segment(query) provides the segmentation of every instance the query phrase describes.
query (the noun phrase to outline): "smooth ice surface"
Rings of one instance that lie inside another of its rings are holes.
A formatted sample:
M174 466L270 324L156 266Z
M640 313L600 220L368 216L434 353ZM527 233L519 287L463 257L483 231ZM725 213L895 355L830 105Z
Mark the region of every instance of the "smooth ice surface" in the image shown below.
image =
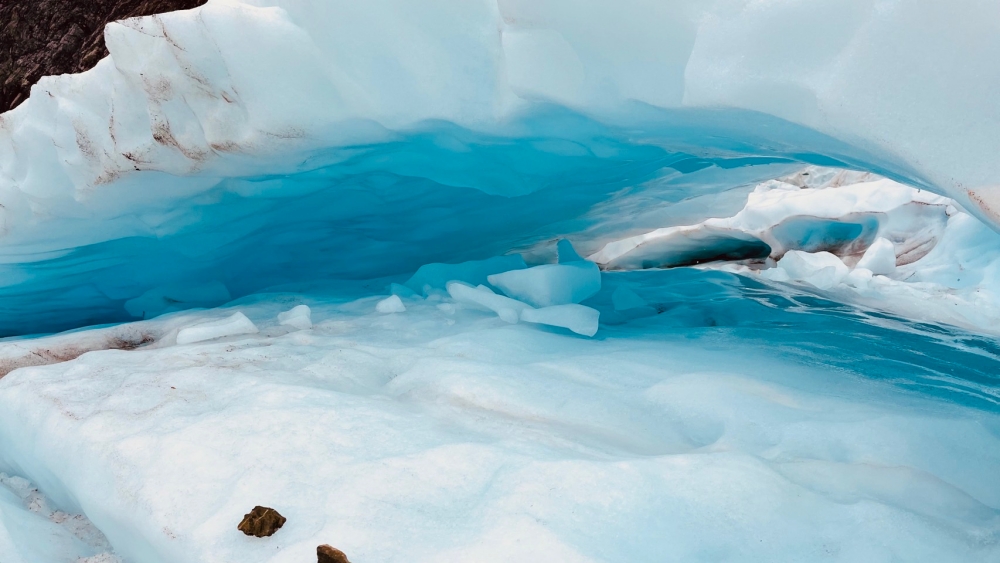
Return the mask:
M993 339L841 304L789 285L778 286L723 272L679 269L605 273L601 292L585 303L601 312L601 329L593 340L525 323L508 324L473 303L439 296L408 299L406 315L379 315L372 294L356 299L320 294L274 294L243 300L224 310L181 312L138 324L161 338L135 350L98 350L63 363L19 369L0 379L0 470L29 478L63 511L86 514L128 563L209 561L286 562L309 560L320 543L332 543L358 562L812 560L988 563L997 560L1000 531L1000 398L996 390L1000 359ZM240 311L261 329L257 334L177 346L169 330ZM276 507L289 521L269 540L248 538L234 528L255 504ZM301 302L311 307L314 327L307 332L280 325L276 315ZM649 305L617 312L612 301L619 290L632 292ZM59 337L89 338L84 330Z
M565 328L575 333L585 336L592 337L598 332L599 324L599 312L592 308L576 304L562 304L533 309L527 309L521 312L520 319L526 322Z
M250 334L258 332L257 326L242 313L238 312L226 318L218 320L202 322L182 329L177 333L176 340L177 344L188 344L231 336Z
M224 303L228 299L174 298L161 288L221 286L234 298L279 285L324 279L362 279L411 273L422 264L482 260L585 231L595 235L578 247L583 255L645 228L666 202L705 207L696 220L718 215L727 191L780 175L773 169L811 163L869 170L949 195L979 218L995 225L1000 179L995 92L1000 89L998 11L995 2L975 1L947 7L933 0L781 0L685 0L674 2L531 1L387 0L365 4L312 0L212 0L198 9L110 24L105 37L111 55L86 74L43 78L28 101L0 118L0 336L48 332ZM717 248L723 256L766 250L751 240Z
M540 265L535 267L490 275L488 281L508 296L525 302L536 307L545 307L578 303L597 293L601 287L601 279L599 267L592 262L580 260L566 263Z
M490 289L483 285L475 287L460 281L452 281L447 286L448 293L456 302L475 305L493 311L504 321L512 324L518 322L523 311L532 307L520 301L496 294Z

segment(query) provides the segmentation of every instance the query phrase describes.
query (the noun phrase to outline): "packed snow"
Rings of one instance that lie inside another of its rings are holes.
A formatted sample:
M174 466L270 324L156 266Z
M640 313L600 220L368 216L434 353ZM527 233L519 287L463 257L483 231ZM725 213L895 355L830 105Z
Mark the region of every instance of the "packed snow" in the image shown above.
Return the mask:
M253 561L311 561L319 544L332 544L355 561L607 561L780 560L988 562L1000 557L1000 399L995 390L1000 360L991 340L947 332L819 299L791 287L785 292L730 273L684 269L602 273L602 289L584 304L521 309L550 324L579 322L568 306L600 312L602 326L594 339L526 323L509 324L474 300L440 294L405 297L405 314L382 314L374 307L386 296L339 297L351 292L260 295L214 310L179 312L139 324L159 339L132 350L92 351L68 362L16 369L0 381L0 470L29 478L62 512L86 515L125 562ZM260 331L181 345L170 334L224 317L246 316ZM289 521L271 538L248 538L235 528L244 513L257 504L276 508ZM305 304L311 311L311 330L283 324L278 317ZM13 540L42 550L40 530ZM0 502L0 514L17 519L21 509ZM487 290L456 282L448 286L486 295Z
M4 563L121 563L104 536L84 516L68 514L52 508L48 500L26 480L0 473L0 550Z

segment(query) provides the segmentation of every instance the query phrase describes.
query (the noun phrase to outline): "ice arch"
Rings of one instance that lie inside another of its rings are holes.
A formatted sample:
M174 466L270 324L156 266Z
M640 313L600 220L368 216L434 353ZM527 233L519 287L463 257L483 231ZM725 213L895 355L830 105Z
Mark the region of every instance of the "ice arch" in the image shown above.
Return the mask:
M950 195L993 224L1000 174L997 106L1000 5L972 0L957 8L921 0L717 1L382 1L213 0L199 9L113 23L105 32L111 56L85 74L42 79L27 103L0 117L1 334L36 332L128 318L124 303L158 286L222 283L235 295L287 282L334 277L375 277L408 271L429 260L454 261L500 253L567 233L618 234L646 225L635 211L651 202L674 202L772 176L801 161L867 169Z

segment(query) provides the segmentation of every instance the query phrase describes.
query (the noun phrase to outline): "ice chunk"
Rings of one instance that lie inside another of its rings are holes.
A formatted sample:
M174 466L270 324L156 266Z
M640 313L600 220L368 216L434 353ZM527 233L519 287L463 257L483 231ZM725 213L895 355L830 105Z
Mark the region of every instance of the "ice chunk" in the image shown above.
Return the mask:
M288 311L279 313L278 320L280 325L291 326L303 330L308 329L312 327L311 316L311 309L306 305L299 305Z
M489 276L489 283L498 288L509 297L523 301L535 307L542 307L578 303L600 291L601 285L601 273L597 265L587 260L562 264L548 264L522 270L515 270Z
M619 311L623 311L638 308L647 305L646 301L633 291L623 286L619 286L612 294L612 300L614 308Z
M894 273L896 269L896 257L895 248L892 242L885 238L880 237L868 248L857 265L858 268L865 268L877 275L890 275Z
M778 262L777 267L787 272L790 279L803 281L821 289L828 289L841 282L849 274L849 268L836 256L827 252L809 253L801 251L790 251Z
M871 282L873 276L873 272L866 268L860 268L860 267L852 270L844 279L844 283L856 288L863 289L868 288Z
M165 313L187 309L218 306L231 300L231 296L225 285L217 281L201 284L178 284L158 287L145 292L142 296L126 301L124 306L127 312L134 317L143 318L152 318Z
M457 264L432 263L421 266L405 285L416 292L428 293L425 288L444 289L449 281L460 281L473 285L478 285L486 283L489 275L511 270L522 269L526 267L524 260L519 254L512 254L479 261L469 261Z
M376 305L376 311L383 314L398 313L406 312L406 308L402 301L398 295L393 295L380 301Z
M592 337L597 333L600 313L592 308L576 304L565 304L533 309L526 309L521 312L520 318L525 322L540 324L564 328L581 335Z
M241 312L237 312L231 316L220 320L204 322L182 329L178 332L176 340L177 344L188 344L236 335L255 334L258 330L254 323Z
M461 303L470 303L494 311L504 321L513 324L517 322L523 311L531 308L529 305L511 298L498 295L484 285L473 287L463 282L454 281L447 284L447 291L452 298Z
M569 240L565 239L560 239L557 245L558 261L560 264L583 261L583 258L578 254Z
M767 279L778 282L786 282L791 281L791 278L786 270L776 267L774 268L766 269L759 272L760 276Z

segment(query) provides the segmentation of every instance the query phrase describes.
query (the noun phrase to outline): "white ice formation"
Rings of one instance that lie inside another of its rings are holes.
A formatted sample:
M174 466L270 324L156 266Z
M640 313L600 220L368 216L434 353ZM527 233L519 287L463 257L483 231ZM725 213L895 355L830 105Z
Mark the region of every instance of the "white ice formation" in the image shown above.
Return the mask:
M237 312L226 318L218 320L201 322L191 326L183 328L177 333L176 340L177 344L189 344L226 337L253 334L258 332L257 326L241 312Z
M280 325L290 326L302 330L306 330L312 327L311 310L307 305L299 305L289 310L278 315L278 320Z
M388 314L395 313L401 313L406 311L406 308L399 296L393 295L380 301L376 305L376 310L380 313Z
M956 201L875 176L811 167L796 174L756 185L741 210L730 217L708 219L695 224L666 227L610 242L589 257L608 269L635 269L684 265L735 272L777 282L789 282L829 291L840 300L893 312L911 319L946 323L995 334L1000 330L1000 236L957 205ZM643 306L623 290L614 297L617 310Z

